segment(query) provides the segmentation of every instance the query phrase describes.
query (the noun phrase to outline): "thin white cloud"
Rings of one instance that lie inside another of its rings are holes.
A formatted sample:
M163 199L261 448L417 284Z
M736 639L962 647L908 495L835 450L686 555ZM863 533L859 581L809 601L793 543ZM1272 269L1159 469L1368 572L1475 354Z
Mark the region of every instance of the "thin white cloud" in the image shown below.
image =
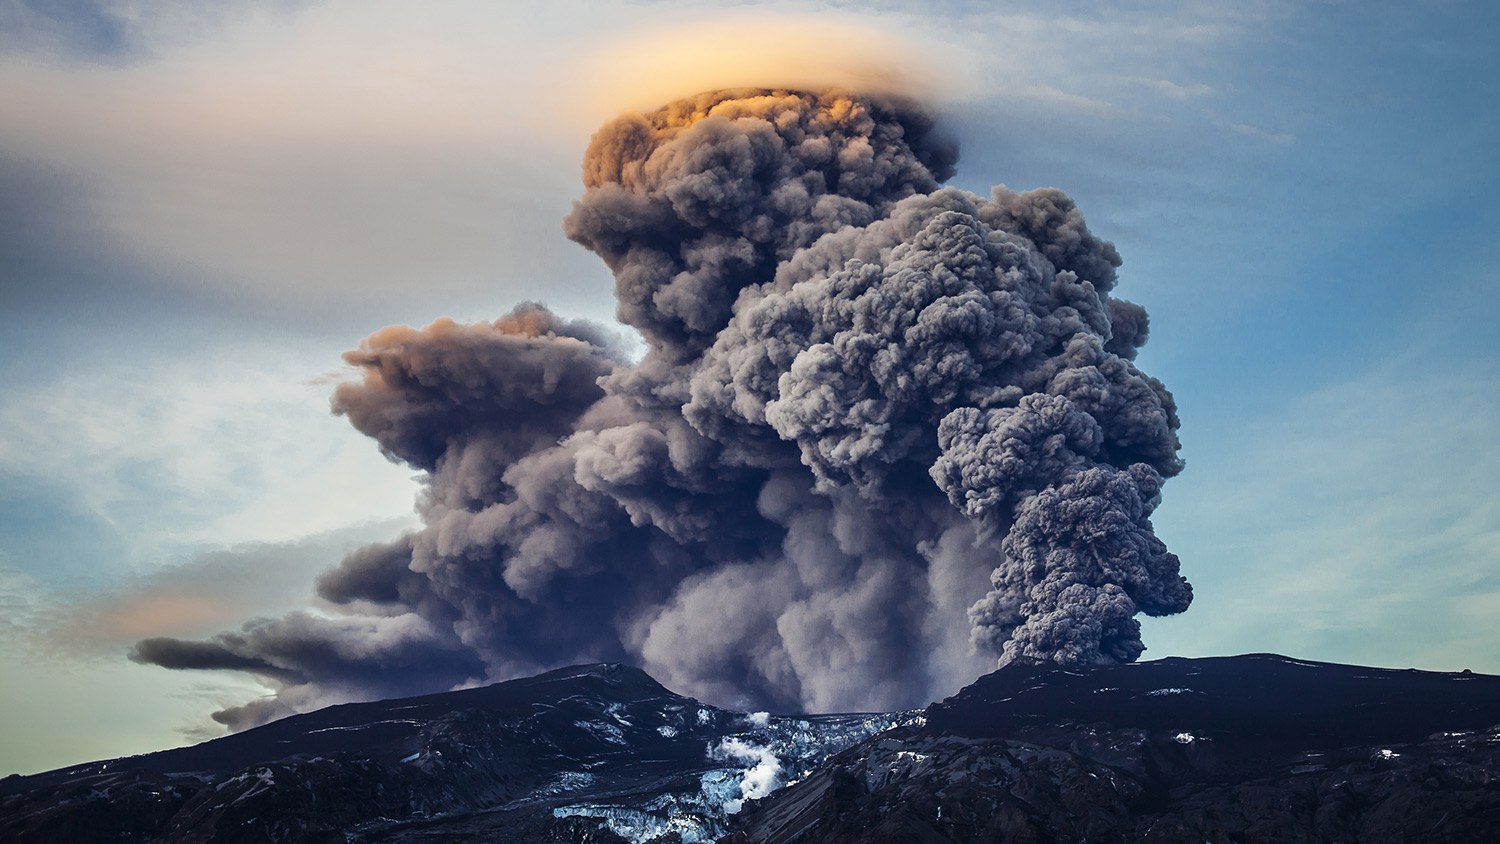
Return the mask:
M1180 83L1165 79L1134 77L1121 79L1122 82L1155 91L1170 99L1177 100L1187 100L1208 95L1216 92L1213 87L1201 82Z
M334 565L346 554L365 544L388 540L416 523L414 518L398 518L361 524L282 542L251 542L199 553L141 573L118 572L104 575L88 587L50 585L16 569L0 569L0 606L8 610L0 647L62 661L117 660L140 639L158 636L205 637L239 625L247 618L272 616L314 605L313 586L316 576Z
M1241 123L1229 123L1225 126L1236 133L1278 144L1289 144L1295 141L1295 135L1263 129L1252 125Z
M1007 92L1007 96L1022 99L1032 100L1068 110L1083 110L1103 113L1112 111L1116 108L1108 102L1079 94L1061 90L1049 85L1032 84L1018 86Z
M1199 590L1194 607L1183 618L1149 622L1147 641L1160 653L1214 654L1247 647L1344 662L1500 671L1494 631L1485 614L1500 601L1500 458L1491 422L1500 412L1500 379L1479 367L1432 373L1408 364L1387 363L1362 376L1300 398L1277 417L1224 433L1213 452L1190 457L1191 471L1170 485L1157 523Z
M135 550L135 564L154 564L173 550L254 541L285 541L371 519L409 514L416 488L409 469L390 464L367 439L328 412L328 385L308 382L338 359L330 348L323 367L305 350L246 344L241 340L234 349L183 360L101 360L47 383L12 387L0 399L0 469L12 476L41 478L71 495L79 507L111 523ZM95 564L104 569L133 561L100 561Z

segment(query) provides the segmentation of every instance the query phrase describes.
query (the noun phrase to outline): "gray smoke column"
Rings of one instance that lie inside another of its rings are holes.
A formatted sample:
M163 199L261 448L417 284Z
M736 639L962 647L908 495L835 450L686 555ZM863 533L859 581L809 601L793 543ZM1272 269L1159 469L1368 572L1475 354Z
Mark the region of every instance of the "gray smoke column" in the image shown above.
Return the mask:
M915 103L836 92L718 91L610 122L593 137L583 166L586 191L563 223L569 237L598 254L614 273L619 317L647 340L644 358L628 363L601 327L563 320L532 303L493 323L382 329L346 357L365 377L339 387L333 406L393 458L425 472L421 531L352 554L318 581L319 594L340 612L258 620L202 643L153 638L137 646L135 659L170 667L253 671L282 690L277 700L217 715L235 726L319 702L494 681L575 661L608 659L638 662L675 690L741 708L880 710L917 705L954 690L999 661L1107 662L1135 660L1143 650L1135 615L1182 612L1192 593L1149 522L1164 479L1181 471L1172 396L1131 362L1148 333L1144 309L1112 295L1120 260L1059 190L995 191L989 200L946 187L957 152Z

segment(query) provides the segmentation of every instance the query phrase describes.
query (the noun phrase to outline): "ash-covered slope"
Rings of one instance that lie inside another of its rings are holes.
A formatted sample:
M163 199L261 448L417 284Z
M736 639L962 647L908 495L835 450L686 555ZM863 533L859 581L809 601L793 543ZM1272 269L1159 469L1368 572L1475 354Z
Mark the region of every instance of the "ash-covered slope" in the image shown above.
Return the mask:
M420 748L424 734L450 720L455 713L473 711L513 722L546 713L546 722L586 716L591 704L602 701L637 707L667 700L688 701L668 691L644 672L624 665L592 665L561 669L536 676L477 688L409 698L331 706L314 712L288 717L256 728L192 746L119 759L94 762L26 777L0 780L0 793L12 793L19 787L31 788L109 771L123 766L163 773L186 771L226 772L295 755L332 755L356 751L376 759L399 759Z
M726 810L808 770L828 755L902 721L898 715L817 716L804 719L733 713L672 693L639 669L611 664L575 667L476 689L380 702L335 706L187 748L88 764L0 782L0 840L20 842L276 842L485 840L498 842L642 840L674 831L685 841L713 840L726 832Z
M1500 723L1500 678L1484 675L1384 669L1297 660L1271 654L1192 659L1170 658L1136 664L1087 666L1019 666L985 675L953 697L927 708L928 728L978 737L1008 737L1023 728L1074 722L1174 732L1189 728L1214 733L1217 748L1234 747L1232 757L1253 765L1289 752L1319 748L1420 741L1433 732L1481 729Z
M1500 820L1500 676L1365 668L1252 655L1100 666L1008 666L920 713L787 717L724 711L671 692L637 669L612 664L581 666L473 690L325 709L193 747L0 780L0 840L8 842L492 842L818 844L825 842L1493 842Z
M1258 654L1227 658L1181 659L1108 666L1013 666L994 672L926 711L925 724L893 730L833 757L805 780L746 807L733 842L765 844L873 841L907 842L1052 841L1171 842L1494 842L1500 833L1500 676L1360 668Z

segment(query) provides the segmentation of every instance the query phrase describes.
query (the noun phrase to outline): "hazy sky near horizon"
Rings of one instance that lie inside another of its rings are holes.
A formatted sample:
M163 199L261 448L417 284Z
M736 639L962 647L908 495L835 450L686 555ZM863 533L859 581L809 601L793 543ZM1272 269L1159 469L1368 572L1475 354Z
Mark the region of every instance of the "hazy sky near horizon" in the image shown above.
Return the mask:
M578 165L592 129L616 112L717 86L821 83L895 85L926 101L961 145L957 187L1062 187L1124 258L1117 293L1151 312L1151 340L1137 361L1177 396L1187 470L1167 484L1154 523L1197 592L1185 615L1145 622L1146 658L1274 651L1312 660L1500 672L1500 355L1495 343L1499 289L1500 9L1488 2L854 2L800 3L556 2L533 10L480 2L0 2L0 315L12 339L0 367L0 775L158 749L215 734L209 711L261 693L253 680L165 671L125 660L130 644L149 635L199 637L298 607L316 607L311 581L346 551L414 524L412 470L392 464L327 406L345 351L382 325L496 318L521 300L541 300L561 315L613 322L612 280L596 257L564 238L559 221L582 190Z

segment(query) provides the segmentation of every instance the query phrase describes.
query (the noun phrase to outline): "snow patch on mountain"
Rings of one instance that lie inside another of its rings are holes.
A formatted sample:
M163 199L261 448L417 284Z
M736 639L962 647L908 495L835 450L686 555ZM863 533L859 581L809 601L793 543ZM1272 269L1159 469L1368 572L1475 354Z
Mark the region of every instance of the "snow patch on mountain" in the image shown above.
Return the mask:
M924 720L919 712L793 717L757 713L738 714L728 721L742 730L705 743L704 761L721 765L701 773L695 791L665 793L644 805L625 806L614 803L582 801L552 809L554 817L582 816L600 818L612 832L636 844L675 831L685 844L714 841L728 833L728 817L741 811L746 801L763 798L777 789L799 780L825 759L873 735L898 726L918 725ZM697 709L697 723L706 725L714 720L711 710ZM581 722L576 725L592 733L610 724ZM658 727L660 735L670 737L680 734L674 727Z

